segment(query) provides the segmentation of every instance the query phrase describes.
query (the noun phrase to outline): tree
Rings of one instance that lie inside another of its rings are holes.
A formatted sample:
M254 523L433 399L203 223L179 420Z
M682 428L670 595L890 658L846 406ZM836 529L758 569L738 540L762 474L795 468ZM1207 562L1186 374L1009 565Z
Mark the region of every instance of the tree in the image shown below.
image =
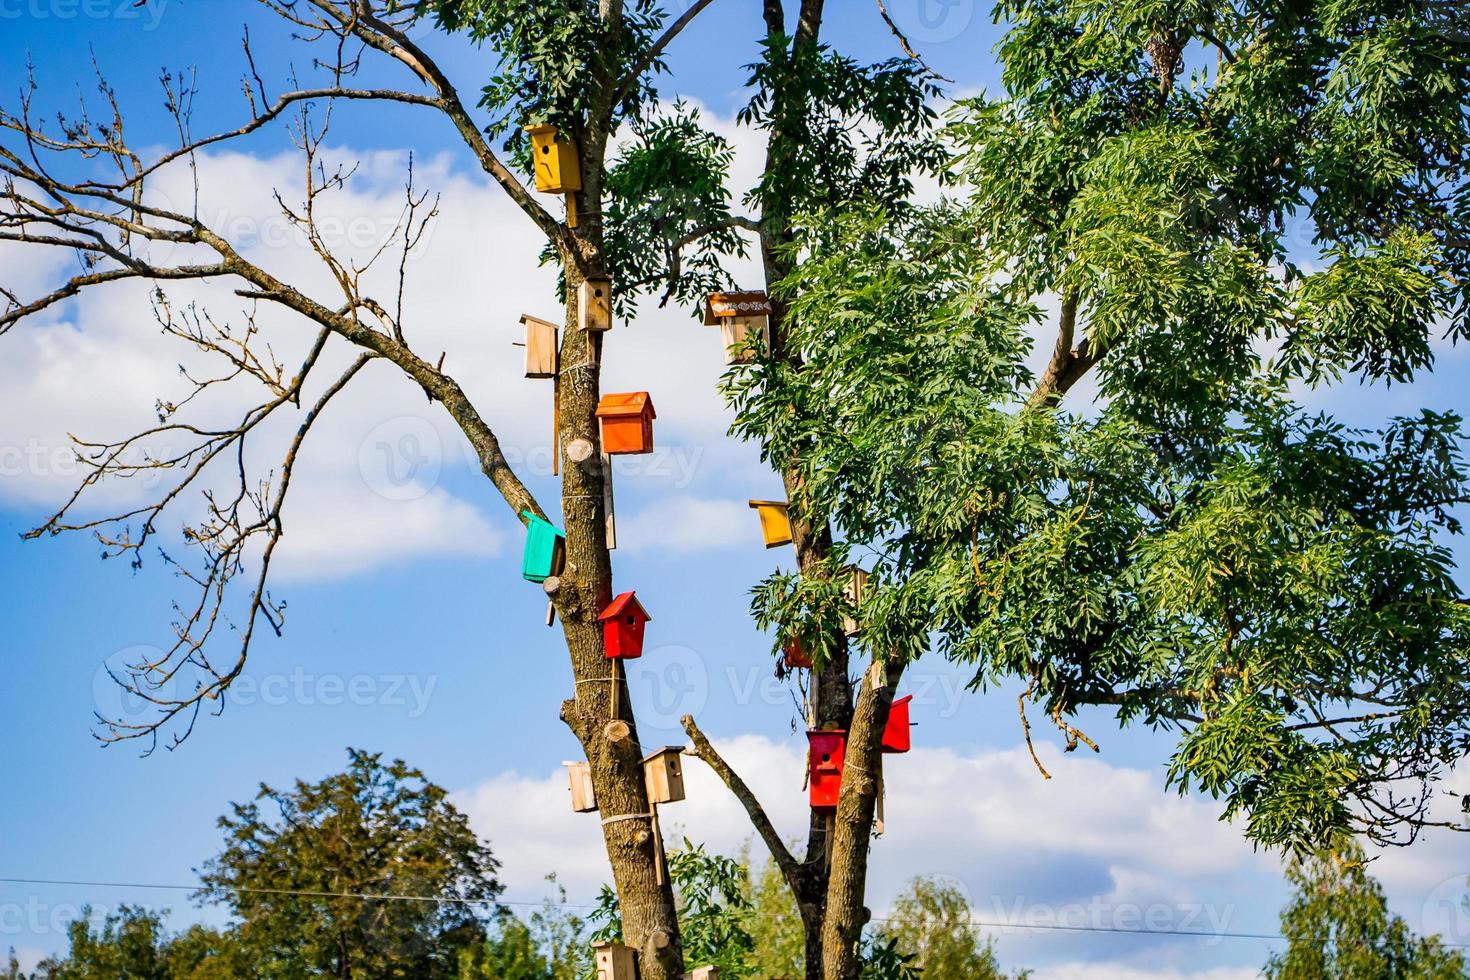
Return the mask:
M462 951L477 945L483 938L480 916L489 913L501 888L495 877L497 862L469 828L467 819L447 801L445 791L399 761L384 765L378 755L352 750L348 770L313 784L298 781L289 793L263 786L253 802L237 805L218 823L226 835L226 848L203 869L201 899L225 903L240 920L238 940L260 972L286 980L316 976L417 977L452 976Z
M268 588L295 466L317 420L368 367L388 367L445 411L464 434L490 483L522 521L548 514L509 465L494 431L440 358L418 349L405 315L406 261L387 264L414 251L436 211L407 172L403 220L381 246L362 256L335 255L317 220L318 204L351 183L351 167L334 167L321 152L331 111L390 103L449 123L472 159L546 237L546 258L561 269L565 314L557 397L567 571L546 581L578 684L560 713L585 750L604 817L649 813L631 697L614 697L615 666L605 658L598 615L613 594L596 420L602 337L581 327L578 292L583 282L612 277L621 314L645 291L685 303L726 282L719 259L745 251L744 234L755 234L770 283L793 268L789 247L798 212L871 196L896 201L909 191L909 173L939 162L930 134L932 85L924 68L908 58L864 66L821 44L824 0L802 0L790 31L781 2L763 4L763 57L752 71L753 98L742 119L768 133L768 166L750 196L758 217L733 213L724 177L730 150L685 105L660 106L651 81L665 49L712 0L694 0L675 17L652 0L523 3L503 0L262 0L292 36L314 48L314 76L274 98L247 56L246 121L196 138L191 82L166 73L163 98L180 142L161 154L130 146L121 100L100 78L103 112L48 124L32 87L0 119L0 170L6 177L0 241L76 253L82 271L47 293L22 297L6 288L0 333L83 292L134 279L156 285L155 309L163 330L222 368L188 376L183 392L159 393L159 426L113 442L78 444L86 475L74 497L32 533L95 532L107 555L140 562L186 491L224 480L230 491L205 491L206 517L182 529L195 555L164 554L194 593L179 602L174 644L159 661L129 665L117 678L158 711L143 722L105 718L104 739L178 745L202 714L222 709L259 632L281 633L286 607ZM283 120L294 120L307 186L280 196L284 218L304 235L334 285L325 294L260 265L192 206L173 207L150 192L164 174ZM795 860L747 792L742 796L797 900L804 929L808 976L850 980L855 973L875 786L857 780L832 834L824 817L812 817L804 859ZM649 828L621 819L602 823L624 934L639 951L646 980L672 980L684 967L675 902ZM531 172L527 124L550 124L576 148L582 179L563 218L548 212L517 175ZM408 30L424 18L480 44L491 60L473 106ZM811 707L814 724L845 725L855 712L844 636L829 629ZM103 518L82 515L99 483L145 474L161 478L159 496L137 509ZM246 304L234 317L170 304L164 287L197 282L226 283ZM897 673L870 692L851 729L855 761L874 754ZM260 398L223 428L194 414L202 392L255 384ZM799 566L821 575L831 531L798 515L794 534ZM272 475L248 472L246 453L287 417L296 424ZM292 359L266 354L259 309L289 314L306 330L270 349L296 352ZM768 356L795 371L801 360L785 340L784 309L778 302ZM742 785L700 735L700 752L734 788ZM371 87L361 80L395 71L409 79L408 88ZM609 160L614 133L631 135L629 150ZM172 684L190 671L201 681L177 695Z
M963 895L954 887L933 879L920 878L913 881L879 929L880 933L894 942L898 949L913 957L913 966L922 976L950 980L1004 980L1005 975L999 967L991 942L982 940L978 927L973 922L973 912Z
M1286 952L1273 954L1264 969L1269 980L1445 980L1462 980L1467 974L1465 958L1461 953L1446 949L1437 937L1415 937L1402 918L1390 912L1381 887L1367 872L1362 848L1351 847L1343 851L1295 859L1287 866L1287 876L1296 891L1281 915L1282 931L1288 943Z

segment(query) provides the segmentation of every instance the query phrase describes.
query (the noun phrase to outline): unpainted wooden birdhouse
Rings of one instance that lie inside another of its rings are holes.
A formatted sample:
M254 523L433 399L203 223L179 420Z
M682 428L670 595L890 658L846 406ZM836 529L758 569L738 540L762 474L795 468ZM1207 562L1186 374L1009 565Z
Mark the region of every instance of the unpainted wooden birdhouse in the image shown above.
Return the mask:
M759 500L749 500L749 506L758 512L765 544L768 549L791 543L793 539L787 502L781 501Z
M861 606L866 592L869 573L857 565L849 565L842 570L843 580L843 594L854 609ZM856 636L860 630L860 625L855 617L844 615L843 620L845 634L850 637Z
M846 732L841 730L808 731L810 772L809 781L810 805L813 809L824 810L835 809L838 804L845 758Z
M718 967L714 966L706 966L697 968L690 972L681 975L681 980L719 980L720 972Z
M558 329L557 324L526 314L520 318L525 328L525 378L555 378L556 373L558 349L557 341Z
M604 278L587 278L579 285L578 296L579 321L582 329L591 332L599 332L611 330L613 324L612 305L612 281Z
M651 804L661 804L683 801L685 797L682 763L683 746L669 746L652 753L643 760L647 790Z
M572 193L581 189L579 160L576 146L572 141L559 139L557 129L550 125L535 125L524 127L531 140L537 191L548 193Z
M758 335L761 347L769 346L769 317L773 311L767 293L759 291L742 291L710 294L705 305L705 325L720 326L727 365L753 362L752 335Z
M636 980L636 952L630 947L619 944L601 944L593 947L596 980Z
M656 413L648 392L605 394L598 403L596 414L601 423L602 451L608 455L627 454L644 454L653 452L653 423Z
M603 625L605 658L627 660L642 657L645 625L652 618L637 599L634 591L628 591L617 596L601 614L599 618Z
M565 561L565 535L549 522L529 511L523 511L521 516L527 519L527 535L523 561L523 576L526 580L539 583L561 572Z
M882 741L882 751L886 753L905 753L911 750L911 734L910 709L913 695L909 695L896 699L892 702Z
M814 665L810 654L806 652L799 637L793 636L785 640L783 644L784 659L786 667L792 669L809 669Z
M598 809L593 784L590 763L585 762L564 762L569 774L570 791L573 811L580 813L594 812Z

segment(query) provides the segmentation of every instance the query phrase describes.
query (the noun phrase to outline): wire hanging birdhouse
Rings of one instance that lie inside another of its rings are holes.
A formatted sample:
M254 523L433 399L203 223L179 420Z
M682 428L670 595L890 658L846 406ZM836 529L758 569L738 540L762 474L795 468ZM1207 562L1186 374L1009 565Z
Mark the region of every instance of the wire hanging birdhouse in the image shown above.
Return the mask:
M630 454L644 454L653 452L653 423L656 413L648 392L634 392L603 395L595 412L601 423L602 451L607 455Z
M752 338L758 336L761 347L769 347L769 318L773 310L766 292L759 291L742 291L710 294L705 305L705 325L720 326L727 365L749 363L754 360Z
M749 500L749 506L757 511L765 544L768 549L791 543L793 539L789 515L788 504L784 501L758 500Z
M635 592L629 591L618 595L600 615L599 620L603 623L605 656L609 659L627 660L642 657L645 625L652 618L637 599Z

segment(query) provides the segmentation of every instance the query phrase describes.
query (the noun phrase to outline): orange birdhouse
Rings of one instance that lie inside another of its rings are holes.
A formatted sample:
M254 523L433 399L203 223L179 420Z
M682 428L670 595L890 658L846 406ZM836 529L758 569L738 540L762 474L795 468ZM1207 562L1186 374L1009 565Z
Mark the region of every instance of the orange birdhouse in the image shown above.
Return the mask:
M813 809L833 809L838 805L845 757L846 732L841 730L808 731L810 754L810 804Z
M653 451L653 420L657 417L648 391L603 395L595 411L601 422L603 452L610 455L623 454L645 454Z
M634 592L630 591L617 596L598 618L603 623L605 655L609 659L636 659L642 656L645 624L652 619L638 601Z
M783 650L786 668L795 669L809 669L814 665L810 656L805 650L799 638L792 636L783 643Z
M912 694L896 699L892 702L882 741L882 751L886 753L905 753L911 750L910 709Z

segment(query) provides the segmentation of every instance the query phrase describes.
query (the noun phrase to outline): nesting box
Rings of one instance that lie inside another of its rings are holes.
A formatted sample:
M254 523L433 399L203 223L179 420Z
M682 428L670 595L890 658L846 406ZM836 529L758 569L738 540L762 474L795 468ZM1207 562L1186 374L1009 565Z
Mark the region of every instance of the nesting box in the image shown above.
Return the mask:
M718 325L721 329L726 364L748 363L755 359L746 342L753 332L759 334L762 344L769 345L769 319L772 309L767 293L759 291L716 293L708 297L705 307L705 324L713 326Z
M911 737L910 710L912 695L896 699L892 702L882 741L882 751L886 753L905 753L911 750Z
M612 326L612 281L604 278L587 278L579 285L578 296L579 321L583 331L600 332L610 330Z
M865 596L869 573L856 565L848 565L843 570L843 594L854 609L860 607ZM843 620L845 634L850 637L856 636L860 630L859 622L853 617L844 615Z
M540 583L552 576L560 574L565 558L565 537L563 533L547 521L528 511L523 511L521 516L527 519L527 535L523 561L523 576L526 580Z
M810 770L809 786L810 792L810 806L814 809L835 809L839 801L845 756L846 732L841 730L808 731Z
M632 948L621 944L602 944L593 947L594 954L595 980L636 980L636 954Z
M609 659L635 659L642 656L645 624L652 619L638 601L634 592L630 591L617 596L598 618L603 622L605 655Z
M594 812L598 809L592 779L590 762L563 762L568 769L572 807L574 811L579 813Z
M653 423L656 413L648 392L606 394L599 402L595 413L601 421L602 451L607 454L645 454L653 451Z
M531 140L537 191L549 193L572 193L581 189L580 172L577 149L573 142L559 139L556 127L549 125L537 125L524 127Z
M749 506L758 512L765 544L768 549L791 543L793 539L787 503L783 501L749 500Z
M799 638L794 636L787 639L783 644L783 650L786 668L810 669L814 664L810 656L805 650Z
M714 966L703 966L695 969L688 973L681 975L681 980L719 980L720 973L718 967Z
M682 772L682 760L683 746L668 746L652 753L643 760L647 791L652 804L679 802L686 798Z
M525 378L552 378L556 376L558 327L554 323L529 315L522 315L521 322L525 328Z

